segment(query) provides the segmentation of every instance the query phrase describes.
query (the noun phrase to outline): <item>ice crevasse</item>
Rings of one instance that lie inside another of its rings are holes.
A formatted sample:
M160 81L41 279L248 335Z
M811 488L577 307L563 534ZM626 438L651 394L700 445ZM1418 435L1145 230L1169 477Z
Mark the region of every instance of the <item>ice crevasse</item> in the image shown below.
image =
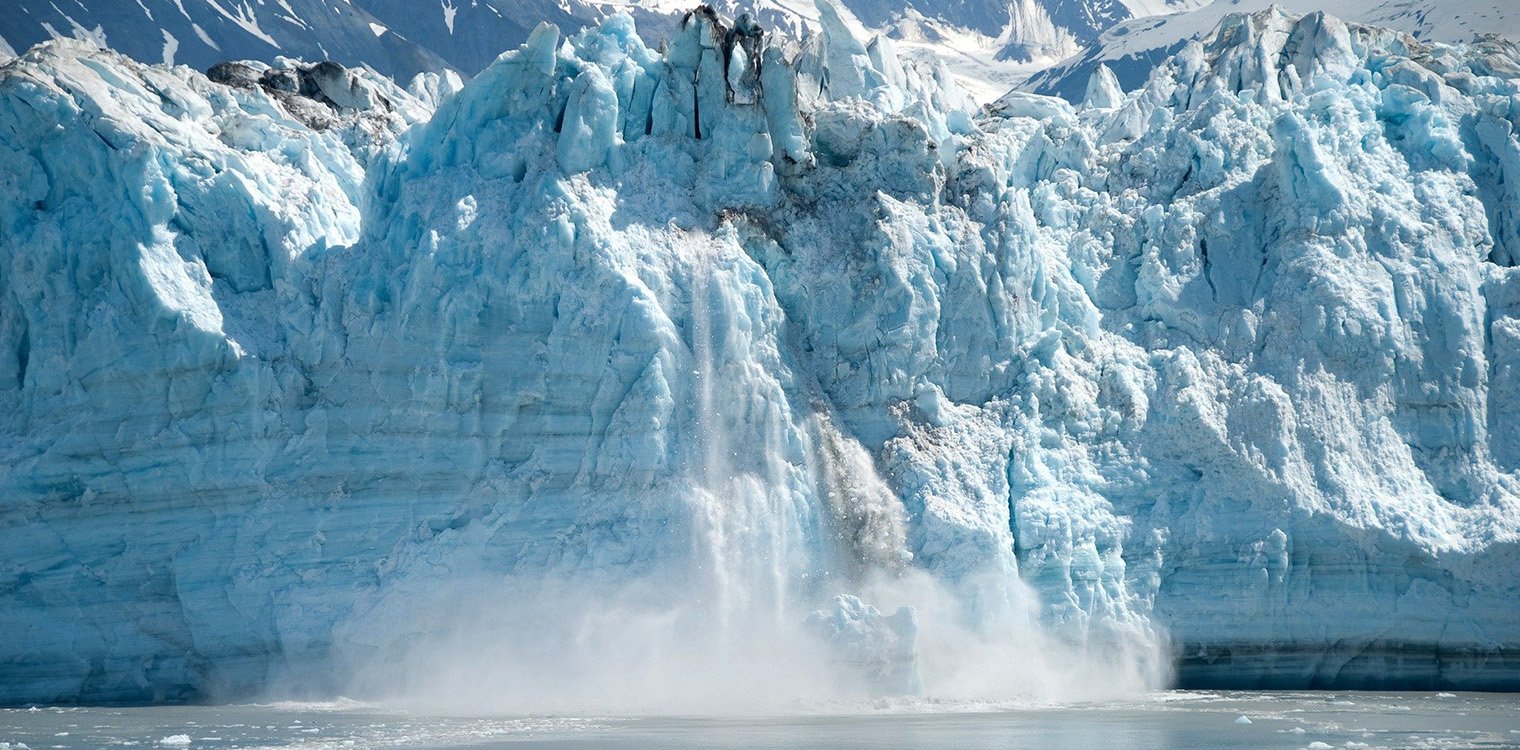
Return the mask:
M303 665L350 666L439 627L428 611L452 584L531 580L649 595L718 628L764 617L799 624L903 690L934 690L913 669L914 610L877 611L869 595L887 581L921 575L943 588L971 629L1027 586L1052 642L1094 646L1163 637L1185 684L1515 687L1520 676L1520 49L1501 41L1430 47L1401 34L1277 10L1230 17L1127 95L1099 71L1082 106L1019 93L979 110L940 71L899 61L887 39L857 40L836 5L821 1L822 33L791 47L749 22L695 10L665 47L650 50L621 15L567 39L547 25L465 85L425 78L404 89L367 72L250 65L235 77L144 65L72 41L47 42L0 67L0 703L184 699L247 692Z

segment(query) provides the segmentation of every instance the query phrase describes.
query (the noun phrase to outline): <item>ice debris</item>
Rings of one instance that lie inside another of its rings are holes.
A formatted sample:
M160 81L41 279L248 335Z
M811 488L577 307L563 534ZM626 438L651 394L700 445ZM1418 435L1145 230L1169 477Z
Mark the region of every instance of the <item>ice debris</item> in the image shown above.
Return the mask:
M808 629L827 644L830 658L866 683L873 694L894 696L913 696L922 694L923 687L919 674L915 644L918 628L915 609L903 606L890 615L886 615L853 595L836 596L832 610L820 610L806 619Z

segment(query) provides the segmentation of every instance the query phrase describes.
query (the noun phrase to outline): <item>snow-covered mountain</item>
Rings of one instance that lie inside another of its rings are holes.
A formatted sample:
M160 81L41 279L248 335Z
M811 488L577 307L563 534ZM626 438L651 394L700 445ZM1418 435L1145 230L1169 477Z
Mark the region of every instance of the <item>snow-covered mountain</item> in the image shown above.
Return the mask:
M1107 27L1097 39L1079 54L1034 75L1019 88L1080 101L1093 70L1102 65L1111 69L1125 90L1136 89L1159 63L1167 59L1189 40L1202 38L1216 28L1227 14L1260 11L1274 4L1294 13L1325 11L1348 20L1405 32L1424 42L1466 43L1482 35L1499 35L1512 41L1520 39L1520 15L1510 0L1236 0L1220 0L1189 11L1128 20Z
M144 0L140 2L51 3L45 0L10 0L0 18L0 55L21 53L34 44L52 38L76 38L116 50L141 61L188 64L202 71L223 60L248 59L270 62L279 55L316 60L334 59L356 65L363 62L403 80L422 71L441 71L448 65L436 53L392 31L369 8L340 0L291 0L275 3L217 0Z
M85 38L144 62L177 62L203 70L222 60L249 59L270 62L277 56L369 66L398 80L447 68L472 76L504 51L520 45L539 22L551 22L569 31L595 24L613 12L631 12L649 44L668 36L682 17L699 4L690 0L193 0L9 0L6 13L0 13L0 55L14 54L49 37ZM1205 0L916 0L849 0L844 4L870 26L903 42L905 54L945 60L973 88L1001 93L1032 71L1031 62L1048 63L1071 54L1113 24L1141 16L1190 8ZM797 39L818 26L818 13L810 0L716 0L710 4L731 18L749 11L767 28Z
M408 88L329 64L154 68L81 42L53 41L0 69L0 702L157 700L237 693L284 680L389 688L545 710L652 696L784 698L807 690L982 697L1151 684L1169 652L1189 684L1515 687L1520 678L1520 302L1520 54L1512 44L1424 45L1393 32L1274 10L1227 18L1208 40L1187 44L1133 94L1099 75L1083 105L1018 93L983 113L937 69L897 58L891 40L854 37L842 10L820 3L821 33L797 49L699 12L659 51L643 43L626 15L566 38L546 26L462 87L436 75Z

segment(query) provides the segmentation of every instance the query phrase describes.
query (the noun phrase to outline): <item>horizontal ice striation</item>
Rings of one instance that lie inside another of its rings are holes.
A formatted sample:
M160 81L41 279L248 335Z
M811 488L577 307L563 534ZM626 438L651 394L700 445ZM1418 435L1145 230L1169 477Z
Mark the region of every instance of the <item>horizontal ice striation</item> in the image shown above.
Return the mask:
M1122 647L1160 629L1178 645L1184 682L1241 685L1339 684L1513 686L1520 682L1520 447L1520 196L1520 94L1512 45L1435 46L1321 15L1233 15L1207 42L1190 44L1130 96L1098 79L1083 107L1019 94L980 114L938 72L901 63L886 40L858 41L824 1L824 31L800 48L775 47L759 27L697 10L661 52L644 46L624 16L566 39L546 25L459 90L423 81L409 94L357 73L342 90L382 92L390 105L365 110L322 96L317 121L258 81L232 87L64 41L38 47L0 69L0 432L0 702L179 699L252 689L293 665L338 663L420 634L419 602L460 579L564 579L614 587L636 580L701 602L719 624L760 614L796 621L833 606L847 661L881 660L908 683L911 609L890 626L858 593L870 578L926 571L962 600L968 622L1012 608L1019 578L1039 591L1043 626L1069 643ZM851 652L890 640L884 657Z
M290 555L322 532L302 510L322 500L291 491L286 475L312 459L278 457L302 452L298 440L319 440L311 369L302 361L332 341L312 302L330 254L359 237L365 158L428 110L381 78L370 83L397 107L335 114L326 131L311 130L263 90L220 86L187 69L146 67L82 43L59 41L40 46L0 69L0 174L5 175L0 217L6 248L0 314L4 351L0 412L5 438L3 545L5 700L64 698L130 699L183 696L190 686L204 687L213 662L225 661L234 672L324 631L325 594L309 589L296 594L316 619L278 626L270 592L337 562L317 548ZM369 524L343 521L338 525L364 533ZM281 569L283 578L260 574L265 567Z

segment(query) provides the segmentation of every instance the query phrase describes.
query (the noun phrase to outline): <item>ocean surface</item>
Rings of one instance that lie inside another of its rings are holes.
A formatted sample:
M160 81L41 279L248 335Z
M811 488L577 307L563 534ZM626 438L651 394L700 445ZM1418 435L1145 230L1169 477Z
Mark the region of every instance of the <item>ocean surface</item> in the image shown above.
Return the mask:
M308 750L364 748L682 748L1094 748L1101 750L1136 748L1520 748L1520 695L1460 693L1200 692L1172 691L1121 702L1086 704L986 704L902 702L800 707L791 715L746 717L431 716L387 706L350 701L177 707L38 707L0 710L0 750L58 750L116 748L298 748Z

